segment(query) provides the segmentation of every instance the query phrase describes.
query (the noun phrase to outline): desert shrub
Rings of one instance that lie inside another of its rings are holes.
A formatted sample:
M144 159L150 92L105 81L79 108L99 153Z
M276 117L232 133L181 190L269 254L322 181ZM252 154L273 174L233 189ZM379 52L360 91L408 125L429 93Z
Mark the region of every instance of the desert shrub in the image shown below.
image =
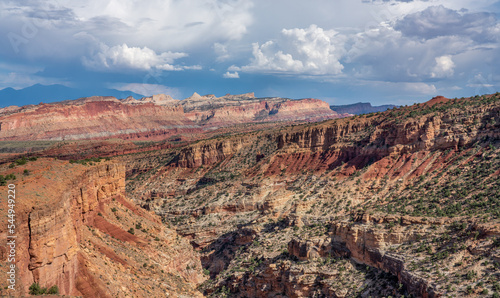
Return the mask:
M59 290L57 286L58 285L53 285L55 286L50 287L47 292L47 294L59 294Z
M470 271L468 271L466 275L466 277L468 280L472 280L473 279L476 277L476 272L472 270Z
M29 288L29 294L32 295L41 295L46 294L47 290L46 288L42 288L38 283L33 283Z
M24 165L28 162L27 161L26 157L22 157L22 158L16 160L15 163L18 165Z

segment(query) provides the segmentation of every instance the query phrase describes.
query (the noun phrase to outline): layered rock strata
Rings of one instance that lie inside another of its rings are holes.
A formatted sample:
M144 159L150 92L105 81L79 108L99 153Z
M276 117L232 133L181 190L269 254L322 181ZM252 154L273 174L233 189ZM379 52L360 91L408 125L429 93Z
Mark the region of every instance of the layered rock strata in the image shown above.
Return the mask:
M27 164L28 176L18 173L21 169L15 168L8 170L21 179L15 181L18 200L16 205L17 239L16 248L17 284L16 295L26 295L31 284L35 282L44 287L58 286L60 294L90 297L112 297L116 295L132 294L144 297L166 292L199 294L194 289L194 285L204 280L199 260L186 241L180 241L176 233L164 228L157 217L137 207L125 198L125 166L119 163L103 162L85 166L51 159L42 159ZM123 288L124 283L132 277L148 276L151 270L164 272L165 276L159 275L154 279L136 286ZM169 281L163 286L154 284L168 278L177 277ZM151 265L143 268L141 261ZM5 236L7 231L2 229L1 233ZM175 242L175 248L167 247ZM133 226L127 232L127 225ZM186 266L193 269L186 270Z
M199 134L219 128L245 123L302 121L316 121L341 117L337 113L329 109L328 104L318 99L293 100L280 98L255 98L252 93L236 96L227 95L219 98L208 96L194 96L182 101L173 99L169 96L161 94L138 100L131 98L120 100L113 97L93 97L57 103L5 108L0 109L0 140L9 141L104 139L111 138L150 140L164 140L171 136L180 135Z

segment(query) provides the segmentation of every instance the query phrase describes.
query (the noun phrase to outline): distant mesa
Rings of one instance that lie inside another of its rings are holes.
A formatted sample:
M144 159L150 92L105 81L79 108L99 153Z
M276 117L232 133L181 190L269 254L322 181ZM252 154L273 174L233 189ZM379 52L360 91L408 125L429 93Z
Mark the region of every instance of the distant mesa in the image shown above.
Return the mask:
M239 100L254 99L255 97L254 91L249 93L242 94L238 95L235 95L227 94L220 98L222 98L228 100Z
M334 105L330 106L331 109L336 112L340 114L346 113L351 114L358 115L385 111L393 108L397 106L391 104L378 106L373 106L369 103L363 103L359 102L359 103L344 105Z
M11 107L0 109L0 122L2 126L0 133L0 140L22 141L27 140L42 140L47 141L115 138L133 140L164 140L175 135L184 134L195 136L221 128L250 123L298 122L313 122L349 116L340 115L330 109L328 103L317 99L293 99L274 97L256 98L254 92L237 95L227 94L221 97L210 94L202 96L195 92L193 95L183 100L177 100L168 95L160 94L138 99L130 96L120 100L111 96L94 96L46 104Z
M127 104L137 104L152 103L158 105L175 105L179 104L179 100L175 99L174 99L169 95L162 94L159 94L148 97L143 97L137 100L130 96L125 99L122 99L121 102Z
M185 99L185 101L191 101L196 100L194 101L213 100L217 101L232 100L242 100L255 99L255 95L254 92L236 95L227 94L221 97L217 97L213 94L208 94L203 96L199 95L196 91L191 96Z

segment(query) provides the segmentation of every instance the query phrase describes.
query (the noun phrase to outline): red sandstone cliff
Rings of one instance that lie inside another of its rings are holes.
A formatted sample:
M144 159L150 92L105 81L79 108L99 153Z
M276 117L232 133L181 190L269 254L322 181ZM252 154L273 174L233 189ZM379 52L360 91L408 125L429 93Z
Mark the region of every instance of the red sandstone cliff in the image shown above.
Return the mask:
M60 294L90 297L110 297L128 295L139 297L147 297L178 293L198 295L194 288L203 279L200 261L187 241L180 239L175 232L165 228L158 217L137 207L124 196L125 182L125 168L123 164L104 162L87 166L49 159L40 159L23 166L31 172L27 177L19 167L2 171L13 173L19 178L15 181L17 198L16 211L16 263L17 269L16 296L27 295L30 284L37 282L43 287L58 286ZM0 250L3 260L7 250L2 246ZM7 231L0 227L0 232L5 240ZM0 294L13 294L2 288ZM6 193L6 186L1 186L2 193Z
M0 139L5 140L60 140L93 139L117 137L122 138L135 138L149 134L156 135L171 135L180 131L185 132L197 129L194 124L183 116L182 107L178 106L162 106L151 103L146 103L139 105L125 104L114 98L93 97L88 99L71 102L51 104L43 104L35 106L27 106L14 113L5 114L0 117L1 128L0 133Z
M278 98L255 98L252 93L238 96L228 95L218 98L211 96L193 96L183 101L175 100L163 94L137 100L130 98L121 101L111 97L93 97L57 103L32 106L4 108L0 110L0 140L58 140L103 139L109 138L157 140L180 134L197 134L223 127L244 123L287 121L315 121L327 119L338 118L338 114L330 110L328 104L316 99L293 100Z

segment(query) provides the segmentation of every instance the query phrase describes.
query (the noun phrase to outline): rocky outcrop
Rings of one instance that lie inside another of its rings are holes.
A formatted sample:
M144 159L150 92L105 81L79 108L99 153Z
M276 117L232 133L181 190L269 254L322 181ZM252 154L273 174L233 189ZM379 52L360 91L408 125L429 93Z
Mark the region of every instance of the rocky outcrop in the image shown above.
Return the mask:
M454 149L459 147L468 146L485 137L500 138L499 130L489 129L477 129L472 132L457 123L476 121L478 127L489 121L500 123L499 107L489 111L478 109L467 114L458 114L454 116L439 114L427 114L405 122L387 115L360 118L356 119L347 118L334 120L318 124L290 128L276 132L269 133L269 137L274 138L274 145L278 150L268 166L268 174L281 173L282 165L287 164L286 172L294 172L301 171L305 167L316 170L329 169L347 163L359 169L369 164L388 156L398 156L423 151ZM234 139L218 140L214 139L187 147L181 152L179 165L189 167L216 163L237 152L241 145L233 146L236 141L239 145L243 141ZM469 114L472 114L474 119L470 119Z
M358 263L365 264L385 271L397 276L400 282L405 285L408 291L419 297L440 297L442 294L435 289L431 281L414 273L407 269L408 264L404 257L387 252L387 248L395 244L399 244L410 240L416 236L410 233L397 233L377 230L367 226L337 222L332 224L331 231L331 237L325 238L303 239L305 240L293 239L288 243L288 251L290 255L294 256L299 260L309 260L324 257L346 257L354 259Z
M213 164L221 161L229 157L243 147L244 141L240 139L236 139L232 140L223 140L214 142L212 141L207 142L203 141L193 146L190 146L180 151L178 162L177 164L181 167L193 168L205 165Z
M387 248L395 244L400 244L416 238L415 233L394 232L382 231L374 229L368 226L347 224L348 223L337 222L332 225L332 243L345 247L342 252L348 251L350 256L357 261L383 270L397 276L401 283L405 285L409 292L421 297L437 297L442 296L433 287L430 281L407 270L404 257L387 253ZM333 245L331 250L335 251L336 249Z
M359 169L369 164L388 156L399 156L416 152L452 149L469 146L481 139L487 138L500 139L500 130L490 127L486 129L487 123L500 123L500 108L496 107L488 110L482 107L472 108L465 113L457 111L445 114L437 114L433 113L425 114L407 121L401 121L395 114L393 119L389 113L383 116L363 117L355 120L349 119L341 119L304 128L292 129L277 135L276 139L277 147L281 150L269 168L274 169L279 164L294 164L293 160L300 160L301 164L296 167L288 167L292 170L301 170L305 164L317 170L335 167L343 163L348 163ZM466 128L462 123L476 125L475 129Z

